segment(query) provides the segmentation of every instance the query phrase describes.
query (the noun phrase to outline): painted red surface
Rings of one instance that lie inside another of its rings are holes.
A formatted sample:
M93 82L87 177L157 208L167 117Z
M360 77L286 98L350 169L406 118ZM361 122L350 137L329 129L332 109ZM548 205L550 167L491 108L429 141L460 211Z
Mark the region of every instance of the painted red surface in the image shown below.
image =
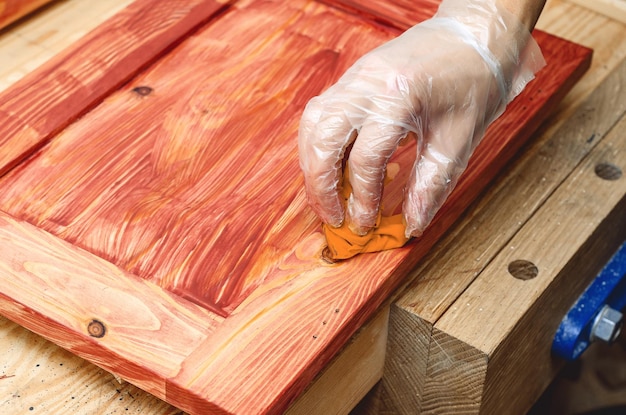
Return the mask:
M421 0L417 2L413 0L396 0L392 1L384 0L321 0L325 3L342 9L349 13L359 15L364 18L378 22L383 24L406 29L432 16L437 10L440 0Z
M158 0L137 0L70 48L56 56L39 70L32 72L3 93L0 102L0 175L2 175L44 144L52 137L96 105L106 96L130 79L148 64L155 60L200 24L209 20L225 6L219 0L171 0L166 3Z
M307 99L323 90L362 53L392 37L392 32L361 23L334 10L313 3L279 8L273 3L259 2L241 10L233 9L205 29L53 139L46 147L3 179L0 204L11 213L107 259L125 269L153 281L220 314L227 315L258 285L276 277L276 264L308 235L317 231L319 225L304 207L295 138L300 114ZM351 29L339 32L332 29L338 26Z
M0 29L12 23L51 1L52 0L0 0Z
M133 363L146 383L151 375L166 385L163 390L148 382L147 389L186 410L243 413L280 413L368 318L531 135L550 110L582 74L590 62L591 51L540 32L536 34L549 65L489 130L459 185L423 237L398 250L357 257L333 266L320 259L324 244L320 223L307 206L297 160L296 136L300 114L308 99L333 83L358 56L396 35L399 29L369 21L371 11L354 13L309 0L285 1L237 1L131 81L105 97L104 101L60 132L49 127L50 136L25 153L31 155L0 179L0 209L95 255L169 292L174 300L182 297L209 311L212 331L166 373L123 353L101 352L104 367L122 367L121 362ZM385 192L384 206L392 212L400 207L403 185L414 156L414 146L401 147L390 165L398 173ZM0 96L0 108L7 108L7 102L17 102L25 115L12 118L14 132L51 120L49 113L28 118L26 85ZM57 325L68 343L76 327L66 322ZM44 76L62 79L65 73L50 65L41 71ZM96 79L100 62L96 53L85 73ZM11 317L38 330L39 326L12 308ZM56 108L62 108L64 99L74 102L74 94L66 98L54 94ZM415 1L415 16L428 8ZM93 360L97 352L76 350ZM81 308L77 319L82 322L87 314ZM2 297L7 304L18 294ZM16 261L8 253L1 261ZM167 300L164 307L175 307Z

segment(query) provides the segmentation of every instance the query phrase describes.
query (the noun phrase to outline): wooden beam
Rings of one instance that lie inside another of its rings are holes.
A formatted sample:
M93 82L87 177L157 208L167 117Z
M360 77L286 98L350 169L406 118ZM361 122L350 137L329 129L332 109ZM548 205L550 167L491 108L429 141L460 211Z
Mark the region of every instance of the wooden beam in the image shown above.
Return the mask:
M453 385L442 381L442 377L451 376L444 371L454 366L441 358L448 352L462 350L466 355L457 371L476 370L480 373L484 373L488 356L478 348L464 344L438 328L439 321L454 304L458 304L463 292L471 288L475 280L481 276L503 249L505 253L507 243L546 201L551 200L553 191L568 177L571 170L593 150L601 138L608 133L625 111L626 60L612 73L588 98L568 122L562 126L557 133L537 143L526 151L524 156L507 175L474 209L472 217L468 218L439 244L415 272L416 280L397 302L398 312L408 314L402 318L418 318L433 331L428 350L428 370L416 376L428 376L429 385L422 398L422 405L432 408L440 404L435 401L438 381L447 388ZM407 359L407 355L388 353L388 361ZM480 401L465 393L468 402L478 405ZM403 384L396 384L397 394L402 395ZM414 342L414 348L423 347L423 342ZM390 344L398 340L390 333ZM453 374L451 379L459 380ZM406 404L396 403L401 407Z
M626 24L626 0L567 0L590 9L616 20Z
M501 252L435 324L427 371L427 378L422 407L423 413L440 413L442 402L446 402L450 410L468 413L525 413L552 380L563 363L550 354L552 339L561 320L583 290L624 240L626 233L626 180L601 178L595 171L597 166L608 164L621 172L626 171L626 116L621 121L600 142L519 232L505 246ZM527 267L535 267L530 275L519 275L513 267L516 261L523 261ZM514 387L524 383L525 388ZM568 244L558 243L567 240Z

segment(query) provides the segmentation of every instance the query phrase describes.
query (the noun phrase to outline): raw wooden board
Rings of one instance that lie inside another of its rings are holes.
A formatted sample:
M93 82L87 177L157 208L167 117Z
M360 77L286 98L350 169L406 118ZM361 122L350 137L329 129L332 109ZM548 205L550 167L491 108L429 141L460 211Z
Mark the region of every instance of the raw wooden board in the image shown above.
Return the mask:
M52 0L0 0L0 29L12 23L22 17L32 12L45 4L50 2Z
M569 1L590 9L616 20L626 24L626 0L567 0Z
M134 68L110 76L110 60L100 58L102 40L113 27L129 29L140 51L151 40L136 35L157 23L163 40L183 36L185 15L170 26L131 12L152 10L150 1L140 1L68 52L69 56L93 56L90 65L76 69L59 58L3 94L0 106L9 122L3 124L4 148L15 155L2 160L7 169L14 167L0 182L2 213L1 237L6 240L0 267L2 312L12 319L189 412L280 413L370 315L528 137L550 109L584 71L590 60L590 50L538 33L551 67L547 76L526 91L488 133L466 176L424 237L401 250L360 257L332 266L319 258L323 243L318 221L306 206L298 170L295 137L299 115L306 100L334 81L361 53L399 33L396 29L369 23L366 19L314 2L239 2L226 9L214 2L198 2L193 22L211 19L204 27L116 92L110 93L156 55L133 58ZM387 207L400 205L402 180L397 178L386 191ZM83 81L49 83L50 89L33 90L44 78L59 82L59 74ZM394 161L404 166L411 160L411 147L404 148ZM33 140L16 152L23 140L11 139L26 131ZM108 39L109 50L116 50L117 36ZM28 101L35 90L41 101ZM170 41L158 43L165 50Z
M97 2L81 0L66 0L53 2L0 31L0 59L2 63L0 67L0 91L4 90L27 74L31 72L80 39L96 27L132 2L132 0L108 0L104 2Z
M503 203L501 208L511 216L510 221L517 221L526 209L537 210L512 236L504 220L497 220L499 235L483 242L498 245L502 239L504 245L494 257L478 249L494 225L483 219L483 228L462 251L464 257L438 273L432 267L448 258L444 256L431 263L424 278L430 280L421 291L409 290L398 302L398 313L411 313L417 319L432 332L420 410L424 413L440 413L442 400L451 412L476 413L525 413L557 373L564 363L550 355L551 342L562 317L626 236L625 193L624 180L603 180L594 173L596 165L608 163L623 170L626 162L622 136L625 106L626 62L622 62L606 80L595 90L567 123L542 145L531 150L541 152L515 167L506 183L497 186L496 199L504 197L503 192L514 187L519 193ZM538 277L524 281L511 277L509 265L516 260L531 261L538 269ZM441 295L423 313L419 298L438 275L442 278ZM451 299L445 289L452 282L443 275L456 277L454 283L466 288ZM511 206L520 197L529 205L524 208ZM473 227L489 212L479 209ZM420 315L439 317L432 323ZM552 163L552 157L558 157L561 161ZM475 279L467 285L468 277Z
M503 387L497 386L502 379L491 374L487 380L477 380L481 371L478 360L470 363L470 359L454 361L463 354L456 341L443 342L441 334L432 339L433 326L455 303L470 288L477 277L496 278L484 274L491 272L502 274L500 270L488 266L501 252L509 249L508 242L553 195L556 189L624 114L624 84L626 45L625 26L564 1L552 1L540 20L540 26L568 39L594 48L594 61L590 70L568 95L538 133L536 138L511 165L504 177L492 185L480 201L472 206L471 215L463 219L434 248L407 279L414 281L391 309L389 344L383 387L376 392L386 398L393 397L393 413L412 414L421 411L442 411L441 402L448 402L451 412L477 413L498 402L507 406L507 412L524 412L538 397L542 389L554 378L560 365L556 364L542 366L540 371L534 365L522 364L520 371L505 370L501 374L515 376ZM547 346L544 338L529 345L523 340L524 332L508 332L507 346L523 349L523 354L509 348L508 352L515 356L530 355L544 359ZM488 339L503 341L487 323L485 301L481 300L466 310L484 323L480 331ZM503 308L513 308L520 314L506 313L506 324L499 322L498 328L512 326L529 304L502 301ZM558 286L534 293L572 301L579 292L569 291L568 296ZM532 333L549 331L554 320L542 317L533 323ZM471 404L459 386L471 384L476 388ZM568 245L572 242L566 233L562 233L561 245ZM555 258L547 255L541 262L549 262ZM525 236L536 238L532 232L526 232ZM531 282L525 289L535 290ZM571 262L575 263L581 259L572 257ZM424 383L429 384L425 396ZM489 358L490 365L498 362Z

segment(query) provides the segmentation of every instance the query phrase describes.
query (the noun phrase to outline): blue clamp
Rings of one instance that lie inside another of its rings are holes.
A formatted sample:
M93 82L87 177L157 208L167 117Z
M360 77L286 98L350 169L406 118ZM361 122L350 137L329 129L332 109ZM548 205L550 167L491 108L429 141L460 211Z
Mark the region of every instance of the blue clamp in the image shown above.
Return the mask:
M575 360L585 351L592 341L598 339L610 342L614 341L620 334L623 316L621 312L626 305L626 241L618 250L579 298L563 319L556 333L552 346L553 353L567 360Z

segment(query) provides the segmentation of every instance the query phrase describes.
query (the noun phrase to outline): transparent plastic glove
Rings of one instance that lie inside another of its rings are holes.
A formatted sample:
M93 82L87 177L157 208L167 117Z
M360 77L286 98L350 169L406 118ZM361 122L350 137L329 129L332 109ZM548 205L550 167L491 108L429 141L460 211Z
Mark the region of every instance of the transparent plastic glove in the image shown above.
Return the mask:
M403 209L407 237L421 235L452 190L489 124L503 112L506 106L525 86L545 63L538 47L526 28L508 11L498 8L494 0L444 0L435 16L363 56L332 86L321 95L310 100L302 116L298 140L300 160L309 203L321 219L332 226L340 226L345 219L353 232L362 235L374 226L379 208L387 161L409 133L418 140L416 160L405 190ZM342 161L347 147L353 143L348 160L350 180L353 190L345 211L338 189L342 172Z

